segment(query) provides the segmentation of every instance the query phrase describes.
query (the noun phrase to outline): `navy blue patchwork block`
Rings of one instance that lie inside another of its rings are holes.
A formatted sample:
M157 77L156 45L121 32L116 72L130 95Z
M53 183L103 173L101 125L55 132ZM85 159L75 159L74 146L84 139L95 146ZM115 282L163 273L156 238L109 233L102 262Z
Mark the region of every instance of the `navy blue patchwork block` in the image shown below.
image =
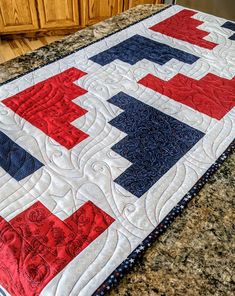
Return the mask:
M8 137L4 133L0 131L0 166L9 174L15 179L19 181L30 175L41 167L43 166L43 164L18 145Z
M114 181L137 197L141 197L146 192L184 155L204 136L204 133L193 128L168 115L167 115L152 107L122 92L120 92L108 101L125 111L109 122L113 126L127 134L128 135L112 147L112 150L128 160L133 164Z
M229 39L235 41L235 33L229 37Z
M228 21L226 22L222 25L222 27L229 29L233 31L235 31L235 23ZM233 35L228 38L231 40L235 40L235 32Z
M129 64L133 65L139 61L143 59L147 59L158 64L162 65L174 58L185 63L192 64L199 59L199 57L167 45L150 39L139 35L134 35L128 39L90 58L93 61L103 66L110 63L115 60L118 59Z

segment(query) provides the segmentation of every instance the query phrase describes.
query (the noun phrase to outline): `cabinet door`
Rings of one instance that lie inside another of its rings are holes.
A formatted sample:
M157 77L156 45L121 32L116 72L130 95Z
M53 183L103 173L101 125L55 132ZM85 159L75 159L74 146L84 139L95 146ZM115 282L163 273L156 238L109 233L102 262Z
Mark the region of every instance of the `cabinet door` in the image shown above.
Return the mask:
M108 18L117 14L123 11L123 0L81 0L81 5L82 25L84 26L93 24Z
M126 1L125 8L127 9L138 5L145 4L159 4L163 1L159 0L123 0Z
M21 32L30 30L34 30L38 28L38 24L37 17L35 2L34 0L0 0L0 33Z
M74 27L79 25L78 1L79 0L37 0L38 4L38 10L39 14L40 26L42 28L48 29L55 28L61 28Z

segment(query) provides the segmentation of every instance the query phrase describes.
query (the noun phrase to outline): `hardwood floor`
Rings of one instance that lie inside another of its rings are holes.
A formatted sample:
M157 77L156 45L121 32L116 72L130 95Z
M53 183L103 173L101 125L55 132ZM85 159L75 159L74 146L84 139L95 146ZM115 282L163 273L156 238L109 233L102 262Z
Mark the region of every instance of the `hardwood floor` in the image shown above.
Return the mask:
M3 63L18 56L22 55L26 53L41 47L59 39L63 38L63 36L46 36L48 37L30 38L23 38L8 40L0 39L0 63Z

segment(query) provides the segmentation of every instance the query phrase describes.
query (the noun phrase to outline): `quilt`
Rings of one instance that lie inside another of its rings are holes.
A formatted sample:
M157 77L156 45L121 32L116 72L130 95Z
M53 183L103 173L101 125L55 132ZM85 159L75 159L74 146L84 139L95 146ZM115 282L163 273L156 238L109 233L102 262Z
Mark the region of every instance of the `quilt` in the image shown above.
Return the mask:
M227 20L174 5L120 31L42 67L1 85L0 91L0 282L2 295L23 296L73 296L104 295L135 262L138 257L184 208L188 202L206 182L234 147L235 123L235 23Z

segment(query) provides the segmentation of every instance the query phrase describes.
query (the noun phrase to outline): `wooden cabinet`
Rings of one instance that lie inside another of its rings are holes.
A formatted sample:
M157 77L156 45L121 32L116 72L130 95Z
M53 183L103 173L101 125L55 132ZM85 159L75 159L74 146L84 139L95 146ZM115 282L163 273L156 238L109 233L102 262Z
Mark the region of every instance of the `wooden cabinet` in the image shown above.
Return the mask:
M25 31L38 29L38 21L36 9L35 2L34 0L0 0L0 33L20 32Z
M40 26L42 29L61 28L74 27L79 26L79 16L78 1L76 0L37 0L39 16Z
M81 8L82 22L82 26L90 25L98 22L111 17L123 11L123 0L101 0L103 1L97 0L88 0L86 1L81 1Z
M127 9L140 4L153 4L160 3L160 0L0 0L0 34L25 33L43 33L41 32L60 30L61 34L69 33L78 29L98 22L111 17Z

